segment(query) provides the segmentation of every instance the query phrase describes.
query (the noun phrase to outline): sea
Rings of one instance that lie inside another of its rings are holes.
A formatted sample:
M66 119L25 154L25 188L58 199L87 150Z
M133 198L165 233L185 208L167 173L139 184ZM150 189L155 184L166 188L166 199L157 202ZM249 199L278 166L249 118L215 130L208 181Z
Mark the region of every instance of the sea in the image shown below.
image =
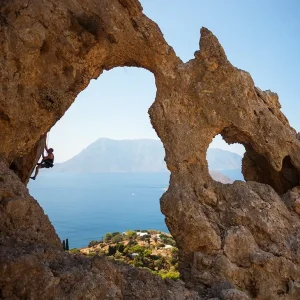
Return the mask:
M102 240L107 232L123 232L127 230L141 230L152 229L169 232L164 220L164 216L160 210L160 198L169 186L170 173L112 173L80 174L56 172L49 170L41 170L36 180L29 182L28 186L30 193L39 203L55 228L57 233L62 241L68 238L70 248L79 248L87 246L91 240ZM244 180L240 170L222 170L221 172L234 180Z
M164 215L160 212L160 198L169 186L169 173L109 173L87 174L56 173L49 170L41 170L39 175L35 181L30 180L28 187L31 195L37 200L52 223L60 239L64 240L68 238L70 248L79 248L87 246L91 240L101 240L107 232L123 232L127 230L136 230L153 229L168 232L164 219Z

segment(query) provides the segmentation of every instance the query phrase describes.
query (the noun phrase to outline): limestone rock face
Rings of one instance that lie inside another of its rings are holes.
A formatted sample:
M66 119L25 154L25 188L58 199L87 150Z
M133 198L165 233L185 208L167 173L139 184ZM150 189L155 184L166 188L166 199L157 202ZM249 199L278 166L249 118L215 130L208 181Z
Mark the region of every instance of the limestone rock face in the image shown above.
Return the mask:
M0 240L0 292L1 299L104 299L125 300L138 299L199 300L200 296L196 292L186 289L182 281L174 282L170 280L162 280L157 276L152 275L149 271L134 268L125 264L115 263L104 257L96 257L92 259L81 255L77 256L71 255L62 251L61 243L47 217L43 214L43 210L33 198L28 195L28 190L20 181L16 174L8 168L5 162L0 161L0 227L1 231Z
M61 243L55 232L54 228L47 217L43 212L37 201L30 197L27 189L20 181L17 175L9 169L7 163L0 158L0 233L1 231L0 242L1 243L8 238L16 242L20 241L32 243L43 244L61 249Z
M88 299L195 299L184 287L166 285L151 277L145 279L140 271L129 271L101 259L96 262L80 258L80 262L61 251L59 241L49 221L35 200L30 197L21 182L26 183L41 151L42 137L63 115L80 91L86 87L90 80L117 66L132 66L145 68L154 74L157 88L156 98L149 111L152 124L165 147L167 168L171 171L170 187L161 200L161 209L166 217L166 222L180 249L180 270L187 287L195 290L205 299L300 299L300 230L298 194L300 159L300 145L299 136L281 112L278 96L270 91L262 91L255 86L250 74L231 65L216 37L206 28L201 29L200 49L195 52L195 57L186 63L182 62L164 39L157 25L143 14L141 5L135 0L27 0L1 1L0 12L0 76L1 80L0 101L0 142L1 166L0 189L1 193L0 212L1 247L0 286L4 298L13 299L24 298L41 299L39 295L47 295L62 299L74 299L89 291ZM206 158L207 147L218 133L229 143L239 142L245 146L246 152L243 161L243 173L247 182L236 181L232 184L222 184L214 181L209 174ZM31 275L26 285L21 285L19 278L30 270ZM80 286L72 288L75 279L80 282ZM159 285L158 291L153 290L154 283Z
M135 268L124 264L118 264L105 257L95 257L91 259L81 255L77 256L72 256L47 246L23 244L19 243L14 244L6 243L2 243L0 249L10 254L4 257L3 252L1 252L0 259L0 273L1 299L108 299L120 300L143 299L153 299L158 300L162 299L175 300L199 300L197 293L186 289L182 281L175 282L170 280L166 280L162 281L159 277L152 275L149 271Z

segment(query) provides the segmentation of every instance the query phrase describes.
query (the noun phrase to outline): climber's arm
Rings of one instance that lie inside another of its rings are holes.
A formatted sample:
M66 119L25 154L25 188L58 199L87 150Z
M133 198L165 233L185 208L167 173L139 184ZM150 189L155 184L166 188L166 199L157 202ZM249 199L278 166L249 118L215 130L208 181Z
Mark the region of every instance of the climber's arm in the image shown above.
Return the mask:
M43 154L43 158L42 161L44 161L48 159L52 159L52 156L50 155L44 156Z

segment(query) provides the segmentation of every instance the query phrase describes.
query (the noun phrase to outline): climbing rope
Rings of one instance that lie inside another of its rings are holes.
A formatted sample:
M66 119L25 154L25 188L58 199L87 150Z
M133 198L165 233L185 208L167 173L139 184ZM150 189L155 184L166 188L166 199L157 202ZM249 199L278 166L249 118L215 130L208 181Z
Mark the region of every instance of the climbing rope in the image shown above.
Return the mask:
M48 147L49 143L49 137L50 135L48 131L46 138L46 144Z

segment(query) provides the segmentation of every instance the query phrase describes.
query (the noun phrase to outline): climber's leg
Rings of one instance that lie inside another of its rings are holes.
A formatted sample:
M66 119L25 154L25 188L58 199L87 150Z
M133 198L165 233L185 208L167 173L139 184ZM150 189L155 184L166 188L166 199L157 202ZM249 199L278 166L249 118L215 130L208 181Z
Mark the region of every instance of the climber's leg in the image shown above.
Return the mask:
M39 171L39 169L43 166L40 164L38 164L35 170L35 173L33 177L29 177L34 180L35 180L37 175L38 175Z

